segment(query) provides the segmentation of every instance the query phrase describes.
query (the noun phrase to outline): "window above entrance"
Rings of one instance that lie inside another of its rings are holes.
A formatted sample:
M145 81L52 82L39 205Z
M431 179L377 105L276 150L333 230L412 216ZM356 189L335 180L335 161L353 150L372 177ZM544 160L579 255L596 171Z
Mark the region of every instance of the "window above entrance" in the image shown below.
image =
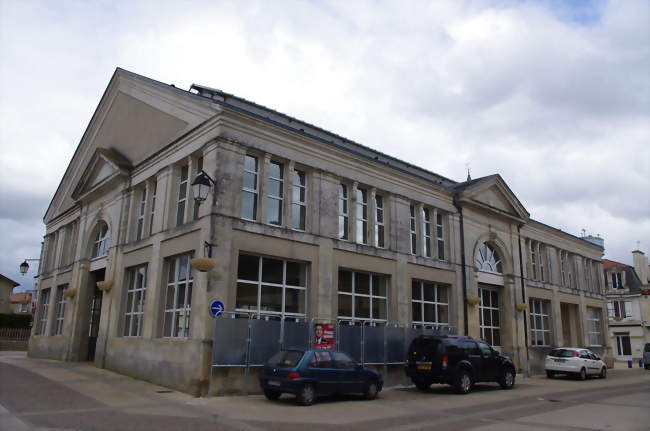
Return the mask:
M477 252L475 259L476 266L479 271L484 271L493 273L502 274L503 273L501 261L499 256L497 252L486 243L483 243Z

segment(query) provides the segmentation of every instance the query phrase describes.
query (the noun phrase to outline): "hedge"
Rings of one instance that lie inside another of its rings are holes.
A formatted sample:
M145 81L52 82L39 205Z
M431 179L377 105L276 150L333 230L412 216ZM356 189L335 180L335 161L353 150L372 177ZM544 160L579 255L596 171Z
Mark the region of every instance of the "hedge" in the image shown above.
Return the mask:
M27 314L16 314L0 313L0 328L29 328L31 321L31 315Z

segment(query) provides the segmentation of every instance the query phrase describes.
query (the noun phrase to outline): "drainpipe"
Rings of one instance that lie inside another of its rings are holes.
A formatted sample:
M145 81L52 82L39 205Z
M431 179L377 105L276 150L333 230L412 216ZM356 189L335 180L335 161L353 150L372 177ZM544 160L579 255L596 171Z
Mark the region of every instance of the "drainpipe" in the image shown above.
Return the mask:
M521 241L521 233L520 231L522 224L517 225L518 234L519 250L520 277L521 283L522 299L523 303L527 303L526 295L523 268L522 248ZM524 308L523 312L524 320L524 328L526 355L526 361L528 364L529 358L529 345L527 323L527 312Z
M461 258L462 275L463 287L463 306L464 328L464 335L468 337L468 319L467 296L467 286L466 263L465 255L464 232L464 223L463 216L462 207L458 201L456 193L454 196L454 205L457 209L459 213L460 229Z

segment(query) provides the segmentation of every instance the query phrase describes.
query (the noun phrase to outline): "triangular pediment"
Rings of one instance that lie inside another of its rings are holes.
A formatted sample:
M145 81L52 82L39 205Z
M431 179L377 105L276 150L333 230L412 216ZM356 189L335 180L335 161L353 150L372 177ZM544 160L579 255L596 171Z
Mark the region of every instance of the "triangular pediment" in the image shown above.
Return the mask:
M216 108L209 100L177 88L118 68L115 72L90 121L44 217L46 224L75 206L79 199L96 190L131 168L146 162L151 155L158 153L216 114ZM107 152L112 152L127 161L128 167L122 165Z
M110 185L116 180L129 175L131 167L131 163L115 150L102 148L98 148L83 173L72 194L73 200L79 200Z
M495 213L505 217L515 219L524 222L528 220L530 215L501 177L498 174L458 184L456 187L457 191L457 200L462 203L473 205Z

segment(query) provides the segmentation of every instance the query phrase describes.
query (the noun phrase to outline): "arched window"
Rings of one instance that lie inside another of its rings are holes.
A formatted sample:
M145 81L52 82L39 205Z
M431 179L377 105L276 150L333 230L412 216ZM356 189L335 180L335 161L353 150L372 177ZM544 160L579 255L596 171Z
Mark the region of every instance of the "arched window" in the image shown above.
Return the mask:
M110 235L108 227L106 223L101 220L96 228L96 235L94 241L92 253L92 258L96 258L105 256L108 254L108 250L110 246Z
M483 243L477 252L475 260L478 271L483 271L495 273L502 274L502 265L499 256L495 250L490 247L487 243Z

